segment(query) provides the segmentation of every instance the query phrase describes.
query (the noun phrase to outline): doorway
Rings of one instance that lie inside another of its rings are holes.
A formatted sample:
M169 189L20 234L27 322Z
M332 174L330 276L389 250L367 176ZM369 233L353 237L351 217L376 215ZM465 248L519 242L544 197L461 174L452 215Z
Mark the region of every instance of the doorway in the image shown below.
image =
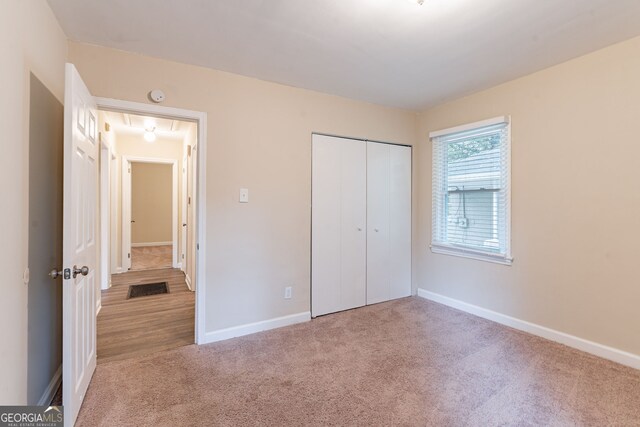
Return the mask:
M187 291L183 293L195 301L186 316L190 329L189 342L201 343L205 341L205 284L196 282L195 277L201 282L205 276L206 194L206 113L156 105L93 97L73 64L67 63L65 69L63 161L62 266L49 272L50 277L62 280L62 390L66 424L73 425L97 364L96 347L98 318L108 319L110 313L116 317L124 312L142 312L131 305L119 309L107 308L109 301L108 295L103 296L101 290L113 290L116 286L115 279L138 273L123 269L122 245L111 245L122 238L122 163L116 145L109 140L110 126L100 119L99 110L186 121L193 125L193 137L197 143L194 165L201 162L193 176L195 185L194 189L192 229L194 254L188 264L194 264L192 284L188 288L183 271L177 268L177 274ZM153 328L158 323L139 319L137 323L142 327ZM162 296L136 292L136 295L145 295L147 303ZM123 340L122 334L114 334L114 341ZM168 281L163 288L169 289L173 284ZM150 277L136 279L137 284ZM144 347L143 352L155 351ZM129 319L124 319L123 324L129 323ZM124 335L125 341L132 336Z
M102 242L101 262L103 269L100 302L97 324L97 362L101 363L143 355L196 342L196 284L194 271L197 266L195 240L188 235L196 232L197 219L195 205L198 178L195 174L198 149L198 123L167 116L108 109L99 111L99 125L103 155L100 174L103 191L100 209L103 227L101 235L109 242Z
M123 213L124 219L125 250L131 256L127 259L129 271L171 268L181 268L177 253L181 251L178 244L178 235L182 232L178 225L178 198L182 195L178 194L178 160L149 159L124 156L123 188L124 200Z
M27 341L28 348L27 369L27 402L31 405L48 405L53 401L60 402L62 397L55 399L56 392L60 389L62 370L62 282L52 278L51 271L62 264L63 180L63 105L34 74L30 75L29 128L29 208L28 263L30 277L27 289L28 305L27 320L28 324Z

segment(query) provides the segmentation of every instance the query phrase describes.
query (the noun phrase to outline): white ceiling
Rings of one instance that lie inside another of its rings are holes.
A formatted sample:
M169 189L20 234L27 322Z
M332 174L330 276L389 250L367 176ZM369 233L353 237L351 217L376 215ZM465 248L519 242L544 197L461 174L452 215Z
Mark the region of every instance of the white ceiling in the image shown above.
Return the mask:
M70 39L227 71L266 80L396 107L420 109L515 78L640 34L640 0L426 0L422 6L410 0L60 0L48 1Z

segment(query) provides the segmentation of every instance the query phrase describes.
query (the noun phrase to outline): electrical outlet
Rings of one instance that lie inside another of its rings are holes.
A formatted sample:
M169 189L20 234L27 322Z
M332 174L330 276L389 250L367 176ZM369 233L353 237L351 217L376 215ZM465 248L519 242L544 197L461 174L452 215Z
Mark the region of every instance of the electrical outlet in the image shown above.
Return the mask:
M286 299L291 299L292 297L292 287L290 286L285 288L284 297Z

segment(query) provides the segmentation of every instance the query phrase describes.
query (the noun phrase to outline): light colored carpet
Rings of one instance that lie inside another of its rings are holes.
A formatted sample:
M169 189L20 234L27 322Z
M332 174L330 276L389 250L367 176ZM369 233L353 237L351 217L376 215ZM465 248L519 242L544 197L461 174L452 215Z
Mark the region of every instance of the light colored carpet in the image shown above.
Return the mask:
M89 388L77 425L126 426L292 426L315 425L340 426L358 425L367 426L571 426L640 425L640 372L500 325L417 297L412 297L318 318L306 323L203 346L193 345L149 356L99 365Z

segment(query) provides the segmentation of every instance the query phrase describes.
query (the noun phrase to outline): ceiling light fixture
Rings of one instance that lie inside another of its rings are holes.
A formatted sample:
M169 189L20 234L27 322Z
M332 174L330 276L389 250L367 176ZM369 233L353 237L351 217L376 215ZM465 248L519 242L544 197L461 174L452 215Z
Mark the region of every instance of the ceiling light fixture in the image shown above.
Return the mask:
M424 1L425 0L416 0L417 4L419 5L423 5Z
M155 127L154 125L154 127L150 127L145 129L144 137L145 141L149 142L153 142L156 140Z

